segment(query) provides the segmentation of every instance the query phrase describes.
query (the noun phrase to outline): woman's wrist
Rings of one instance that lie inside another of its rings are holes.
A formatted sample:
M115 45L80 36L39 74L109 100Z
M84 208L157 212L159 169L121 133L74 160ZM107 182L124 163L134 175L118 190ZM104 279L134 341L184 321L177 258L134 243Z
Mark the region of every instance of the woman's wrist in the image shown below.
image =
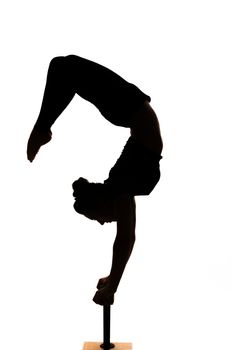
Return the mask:
M109 293L113 294L116 293L117 288L118 284L117 282L116 284L116 282L112 280L111 276L110 274L108 282L106 286L109 292Z

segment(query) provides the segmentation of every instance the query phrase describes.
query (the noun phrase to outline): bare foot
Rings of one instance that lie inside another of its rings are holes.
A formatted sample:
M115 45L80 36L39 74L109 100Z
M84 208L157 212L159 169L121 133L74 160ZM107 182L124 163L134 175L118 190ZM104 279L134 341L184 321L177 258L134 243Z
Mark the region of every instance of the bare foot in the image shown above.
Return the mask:
M51 140L52 136L52 134L51 130L46 131L42 131L37 129L33 129L29 138L27 146L27 157L30 162L32 162L33 161L41 146L47 143Z

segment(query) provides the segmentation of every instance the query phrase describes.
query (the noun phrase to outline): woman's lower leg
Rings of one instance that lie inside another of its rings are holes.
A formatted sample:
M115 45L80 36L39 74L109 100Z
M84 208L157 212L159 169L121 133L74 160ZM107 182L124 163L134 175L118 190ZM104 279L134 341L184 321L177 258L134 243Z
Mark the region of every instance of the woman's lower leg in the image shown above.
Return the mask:
M49 130L55 121L64 110L71 101L75 95L75 91L72 87L70 68L68 63L66 57L56 57L51 60L48 71L46 84L41 108L35 127L40 129Z

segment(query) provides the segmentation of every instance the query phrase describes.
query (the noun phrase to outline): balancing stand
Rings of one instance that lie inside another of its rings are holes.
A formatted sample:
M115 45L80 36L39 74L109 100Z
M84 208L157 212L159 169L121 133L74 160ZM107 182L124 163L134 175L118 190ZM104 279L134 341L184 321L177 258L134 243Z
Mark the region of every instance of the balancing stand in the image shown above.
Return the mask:
M111 306L109 305L104 305L103 308L103 343L97 342L85 342L83 348L83 350L102 350L100 349L107 350L111 350L109 349L118 350L132 350L132 343L114 343L114 344L110 342L110 316Z

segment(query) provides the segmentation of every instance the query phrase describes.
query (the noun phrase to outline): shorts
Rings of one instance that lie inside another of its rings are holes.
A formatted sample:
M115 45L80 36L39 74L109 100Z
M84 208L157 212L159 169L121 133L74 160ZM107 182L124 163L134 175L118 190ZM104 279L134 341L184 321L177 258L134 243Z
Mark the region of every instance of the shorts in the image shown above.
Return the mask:
M160 179L160 165L159 163L162 158L162 156L155 153L144 146L131 136L128 140L119 158L110 171L108 179L103 182L110 189L108 190L116 194L128 194L133 196L146 195L150 194Z

